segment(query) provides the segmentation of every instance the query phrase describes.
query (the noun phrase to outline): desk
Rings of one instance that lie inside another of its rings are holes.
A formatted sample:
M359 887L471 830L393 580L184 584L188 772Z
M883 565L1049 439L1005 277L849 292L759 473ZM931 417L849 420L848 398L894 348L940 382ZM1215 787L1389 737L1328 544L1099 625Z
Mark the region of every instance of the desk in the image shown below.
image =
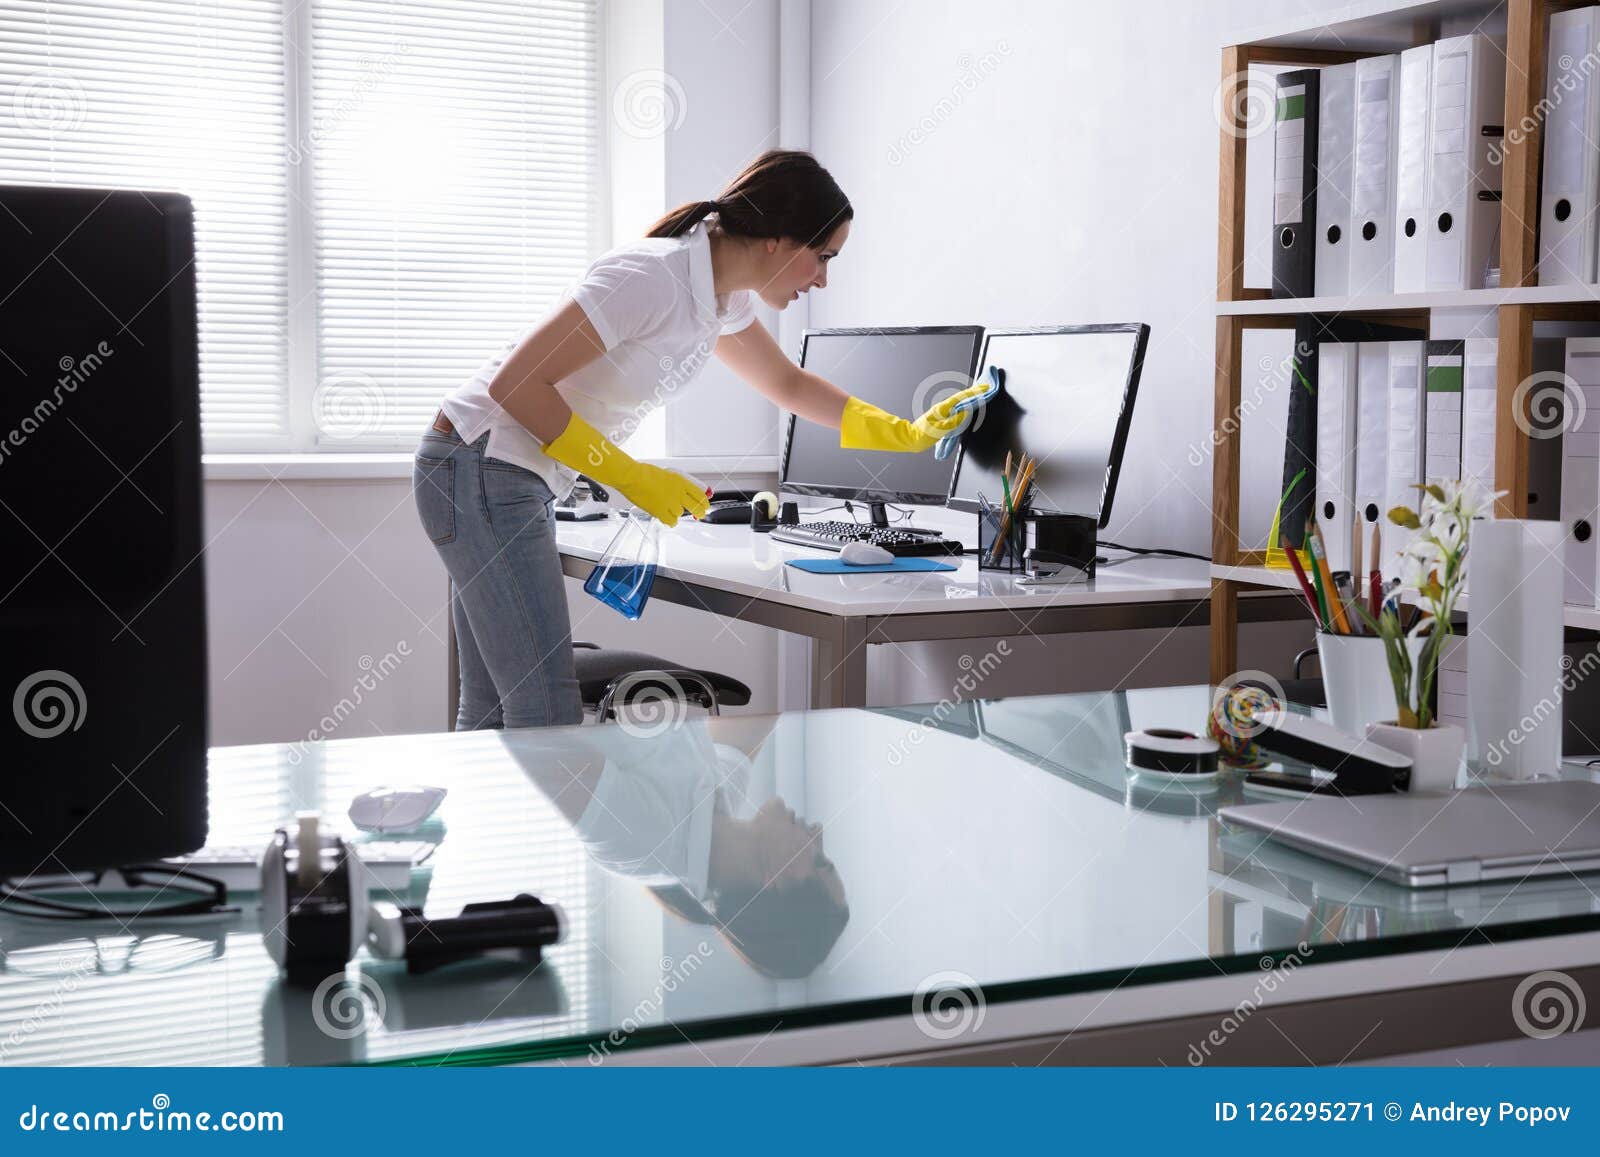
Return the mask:
M826 552L779 542L738 525L712 525L687 520L661 534L662 553L652 598L797 634L812 641L810 705L816 707L862 706L866 703L867 645L938 640L1061 634L1152 627L1199 626L1208 624L1212 582L1206 562L1171 558L1136 558L1101 567L1088 583L1030 586L1007 574L979 570L974 554L951 558L955 571L842 575L810 574L785 565L787 558L825 557ZM616 520L559 524L557 539L565 574L586 580L616 531ZM1304 616L1294 597L1264 590L1239 602L1240 621L1274 621Z
M976 1060L1006 1063L1191 1063L1195 1047L1209 1064L1334 1062L1521 1036L1513 1020L1512 989L1531 972L1559 968L1588 986L1588 1008L1599 1008L1600 909L1595 876L1411 892L1220 826L1215 809L1239 797L1237 783L1206 794L1129 777L1120 763L1124 727L1198 724L1210 699L1206 687L986 700L935 709L842 710L690 720L646 735L611 726L411 736L213 750L209 769L213 843L257 844L302 806L339 820L350 796L383 782L432 782L448 787L440 845L405 897L438 916L527 889L564 905L571 929L537 969L516 960L465 962L419 978L363 956L322 998L281 984L263 949L253 896L232 920L133 928L0 918L0 1064L230 1065L403 1062L464 1064L496 1062L750 1064ZM739 900L738 873L774 869L768 904L746 927L686 920L695 888ZM651 863L652 846L629 847L625 833L702 833L713 811L731 816ZM627 789L644 781L686 804L680 827ZM822 856L801 857L787 808L819 823ZM1208 1037L1244 1001L1252 1015L1230 1019L1220 1045Z

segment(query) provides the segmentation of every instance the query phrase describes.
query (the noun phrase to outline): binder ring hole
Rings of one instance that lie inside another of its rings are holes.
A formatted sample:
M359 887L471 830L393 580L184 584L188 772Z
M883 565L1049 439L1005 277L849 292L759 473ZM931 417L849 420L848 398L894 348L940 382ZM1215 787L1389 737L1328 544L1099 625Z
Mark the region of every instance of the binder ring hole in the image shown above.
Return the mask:
M1377 523L1379 516L1379 511L1376 504L1369 503L1366 507L1364 513L1366 521L1370 523Z
M1407 218L1404 225L1404 233L1407 238L1415 236L1417 226L1415 218Z
M1376 237L1377 229L1375 222L1367 221L1362 228L1362 238L1367 241L1371 241Z
M1438 226L1441 233L1448 233L1453 225L1453 217L1449 212L1440 213L1438 220Z
M1334 518L1335 514L1335 505L1331 502L1325 502L1323 509L1324 517L1330 520Z
M1327 239L1330 244L1337 244L1342 236L1340 227L1336 224L1329 226L1327 230Z
M1587 542L1591 536L1592 532L1591 525L1588 520L1580 519L1574 524L1574 538L1580 543Z
M1287 249L1292 247L1294 238L1294 232L1292 228L1285 227L1280 233L1280 244L1283 248Z
M1554 216L1558 222L1565 222L1571 216L1571 202L1564 198L1557 201L1554 208Z

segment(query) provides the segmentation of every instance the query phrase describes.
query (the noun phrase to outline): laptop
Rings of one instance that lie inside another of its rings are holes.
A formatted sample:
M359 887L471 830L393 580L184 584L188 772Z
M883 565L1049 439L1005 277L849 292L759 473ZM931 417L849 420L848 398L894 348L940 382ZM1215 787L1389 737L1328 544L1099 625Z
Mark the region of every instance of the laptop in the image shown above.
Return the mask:
M1317 798L1226 807L1219 814L1223 822L1264 833L1282 844L1412 887L1600 871L1600 783L1560 780L1476 787L1455 793Z

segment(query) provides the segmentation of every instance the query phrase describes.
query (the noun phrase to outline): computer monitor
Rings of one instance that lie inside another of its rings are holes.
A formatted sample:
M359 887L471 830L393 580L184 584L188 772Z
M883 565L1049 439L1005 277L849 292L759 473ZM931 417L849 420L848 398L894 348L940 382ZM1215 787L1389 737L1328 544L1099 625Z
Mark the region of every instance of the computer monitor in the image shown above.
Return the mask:
M133 865L203 845L207 831L207 679L193 205L175 193L0 185L0 252L9 275L0 309L0 769L0 878Z
M803 336L799 364L849 392L891 413L910 418L972 382L983 331L979 326L868 328L807 330ZM941 461L930 452L918 454L842 449L836 430L790 417L780 471L780 489L803 495L838 498L880 504L885 502L943 504L949 492L954 455Z
M1003 498L1001 478L1008 452L1015 460L1025 453L1038 461L1031 501L1037 511L1085 516L1103 527L1108 524L1150 329L1142 323L1128 323L987 331L977 378L987 382L995 366L1004 370L1004 392L986 406L963 435L951 479L949 506L971 512L979 510L979 495L997 506Z

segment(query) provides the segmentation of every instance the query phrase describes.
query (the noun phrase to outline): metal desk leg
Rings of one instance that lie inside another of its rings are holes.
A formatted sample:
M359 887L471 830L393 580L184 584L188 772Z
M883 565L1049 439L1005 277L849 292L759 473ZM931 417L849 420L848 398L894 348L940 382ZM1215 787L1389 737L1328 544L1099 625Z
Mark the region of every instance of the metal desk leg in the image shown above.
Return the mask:
M812 709L834 707L863 707L866 702L867 660L866 621L857 617L835 619L827 633L814 638L811 662L811 705Z

